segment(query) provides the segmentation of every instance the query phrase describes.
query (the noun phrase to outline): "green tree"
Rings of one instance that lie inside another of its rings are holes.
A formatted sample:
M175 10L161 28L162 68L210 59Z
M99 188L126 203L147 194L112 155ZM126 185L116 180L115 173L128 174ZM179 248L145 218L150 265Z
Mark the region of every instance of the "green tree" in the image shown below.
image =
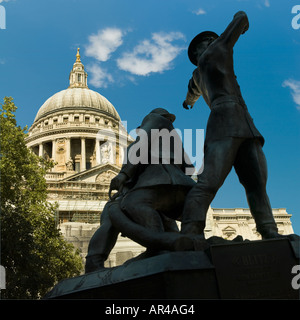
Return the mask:
M66 242L56 226L55 219L56 206L47 202L47 186L45 178L46 173L54 164L37 156L26 147L25 140L27 127L23 129L17 125L15 117L16 107L11 97L4 97L4 103L0 105L0 173L1 209L0 220L1 240L0 244L1 252L0 264L6 268L6 289L1 292L1 298L18 299L37 299L41 297L59 281L79 274L82 269L82 260L79 254L70 243Z

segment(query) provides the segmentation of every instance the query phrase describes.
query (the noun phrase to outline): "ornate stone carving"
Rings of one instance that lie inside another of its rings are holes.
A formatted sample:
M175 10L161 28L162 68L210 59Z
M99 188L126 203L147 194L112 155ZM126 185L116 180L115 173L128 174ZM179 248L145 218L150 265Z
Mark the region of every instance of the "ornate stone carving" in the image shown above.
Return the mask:
M223 236L224 238L228 240L232 240L237 234L236 230L233 228L229 226L228 226L222 230Z
M101 146L101 160L102 164L109 163L111 158L111 146L106 143Z
M74 171L73 163L74 165L74 163L72 158L68 158L70 159L66 162L66 165L67 171Z
M95 181L97 182L101 182L103 184L108 184L106 185L110 184L111 179L113 179L116 175L117 174L111 171L106 171L101 173L97 176Z

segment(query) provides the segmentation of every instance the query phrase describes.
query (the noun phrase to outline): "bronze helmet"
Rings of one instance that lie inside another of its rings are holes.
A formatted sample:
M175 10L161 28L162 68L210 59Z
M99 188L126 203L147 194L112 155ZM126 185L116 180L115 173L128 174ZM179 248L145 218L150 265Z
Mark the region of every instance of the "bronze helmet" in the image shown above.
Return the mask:
M176 118L177 117L173 114L169 113L166 109L162 108L155 108L157 109L153 109L150 113L156 113L161 115L165 117L171 121L172 122L174 122Z
M188 55L190 60L193 64L197 66L198 60L197 62L198 57L196 52L197 52L196 48L203 40L209 37L216 39L219 37L215 32L209 31L205 31L198 34L198 35L194 37L189 46L188 51Z

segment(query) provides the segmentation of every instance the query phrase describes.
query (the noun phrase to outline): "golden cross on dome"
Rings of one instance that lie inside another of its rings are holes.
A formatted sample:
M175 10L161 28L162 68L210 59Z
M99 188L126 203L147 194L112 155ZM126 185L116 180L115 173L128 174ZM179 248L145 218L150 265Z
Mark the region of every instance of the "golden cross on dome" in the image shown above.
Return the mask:
M80 57L80 53L79 52L80 48L77 48L76 61L77 62L81 62Z

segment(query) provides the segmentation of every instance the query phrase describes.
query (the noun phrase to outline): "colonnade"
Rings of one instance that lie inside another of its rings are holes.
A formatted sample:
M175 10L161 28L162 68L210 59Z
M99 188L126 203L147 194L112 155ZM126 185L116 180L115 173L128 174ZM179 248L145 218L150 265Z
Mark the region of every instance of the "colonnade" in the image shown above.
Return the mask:
M68 162L73 162L73 170L78 172L88 169L87 164L90 163L90 168L99 164L112 163L116 163L116 144L112 141L101 141L95 138L77 137L70 138L59 138L48 141L44 141L31 148L41 157L47 157L58 163L60 166L66 165L66 170L70 170L67 165ZM119 152L123 153L123 147Z

